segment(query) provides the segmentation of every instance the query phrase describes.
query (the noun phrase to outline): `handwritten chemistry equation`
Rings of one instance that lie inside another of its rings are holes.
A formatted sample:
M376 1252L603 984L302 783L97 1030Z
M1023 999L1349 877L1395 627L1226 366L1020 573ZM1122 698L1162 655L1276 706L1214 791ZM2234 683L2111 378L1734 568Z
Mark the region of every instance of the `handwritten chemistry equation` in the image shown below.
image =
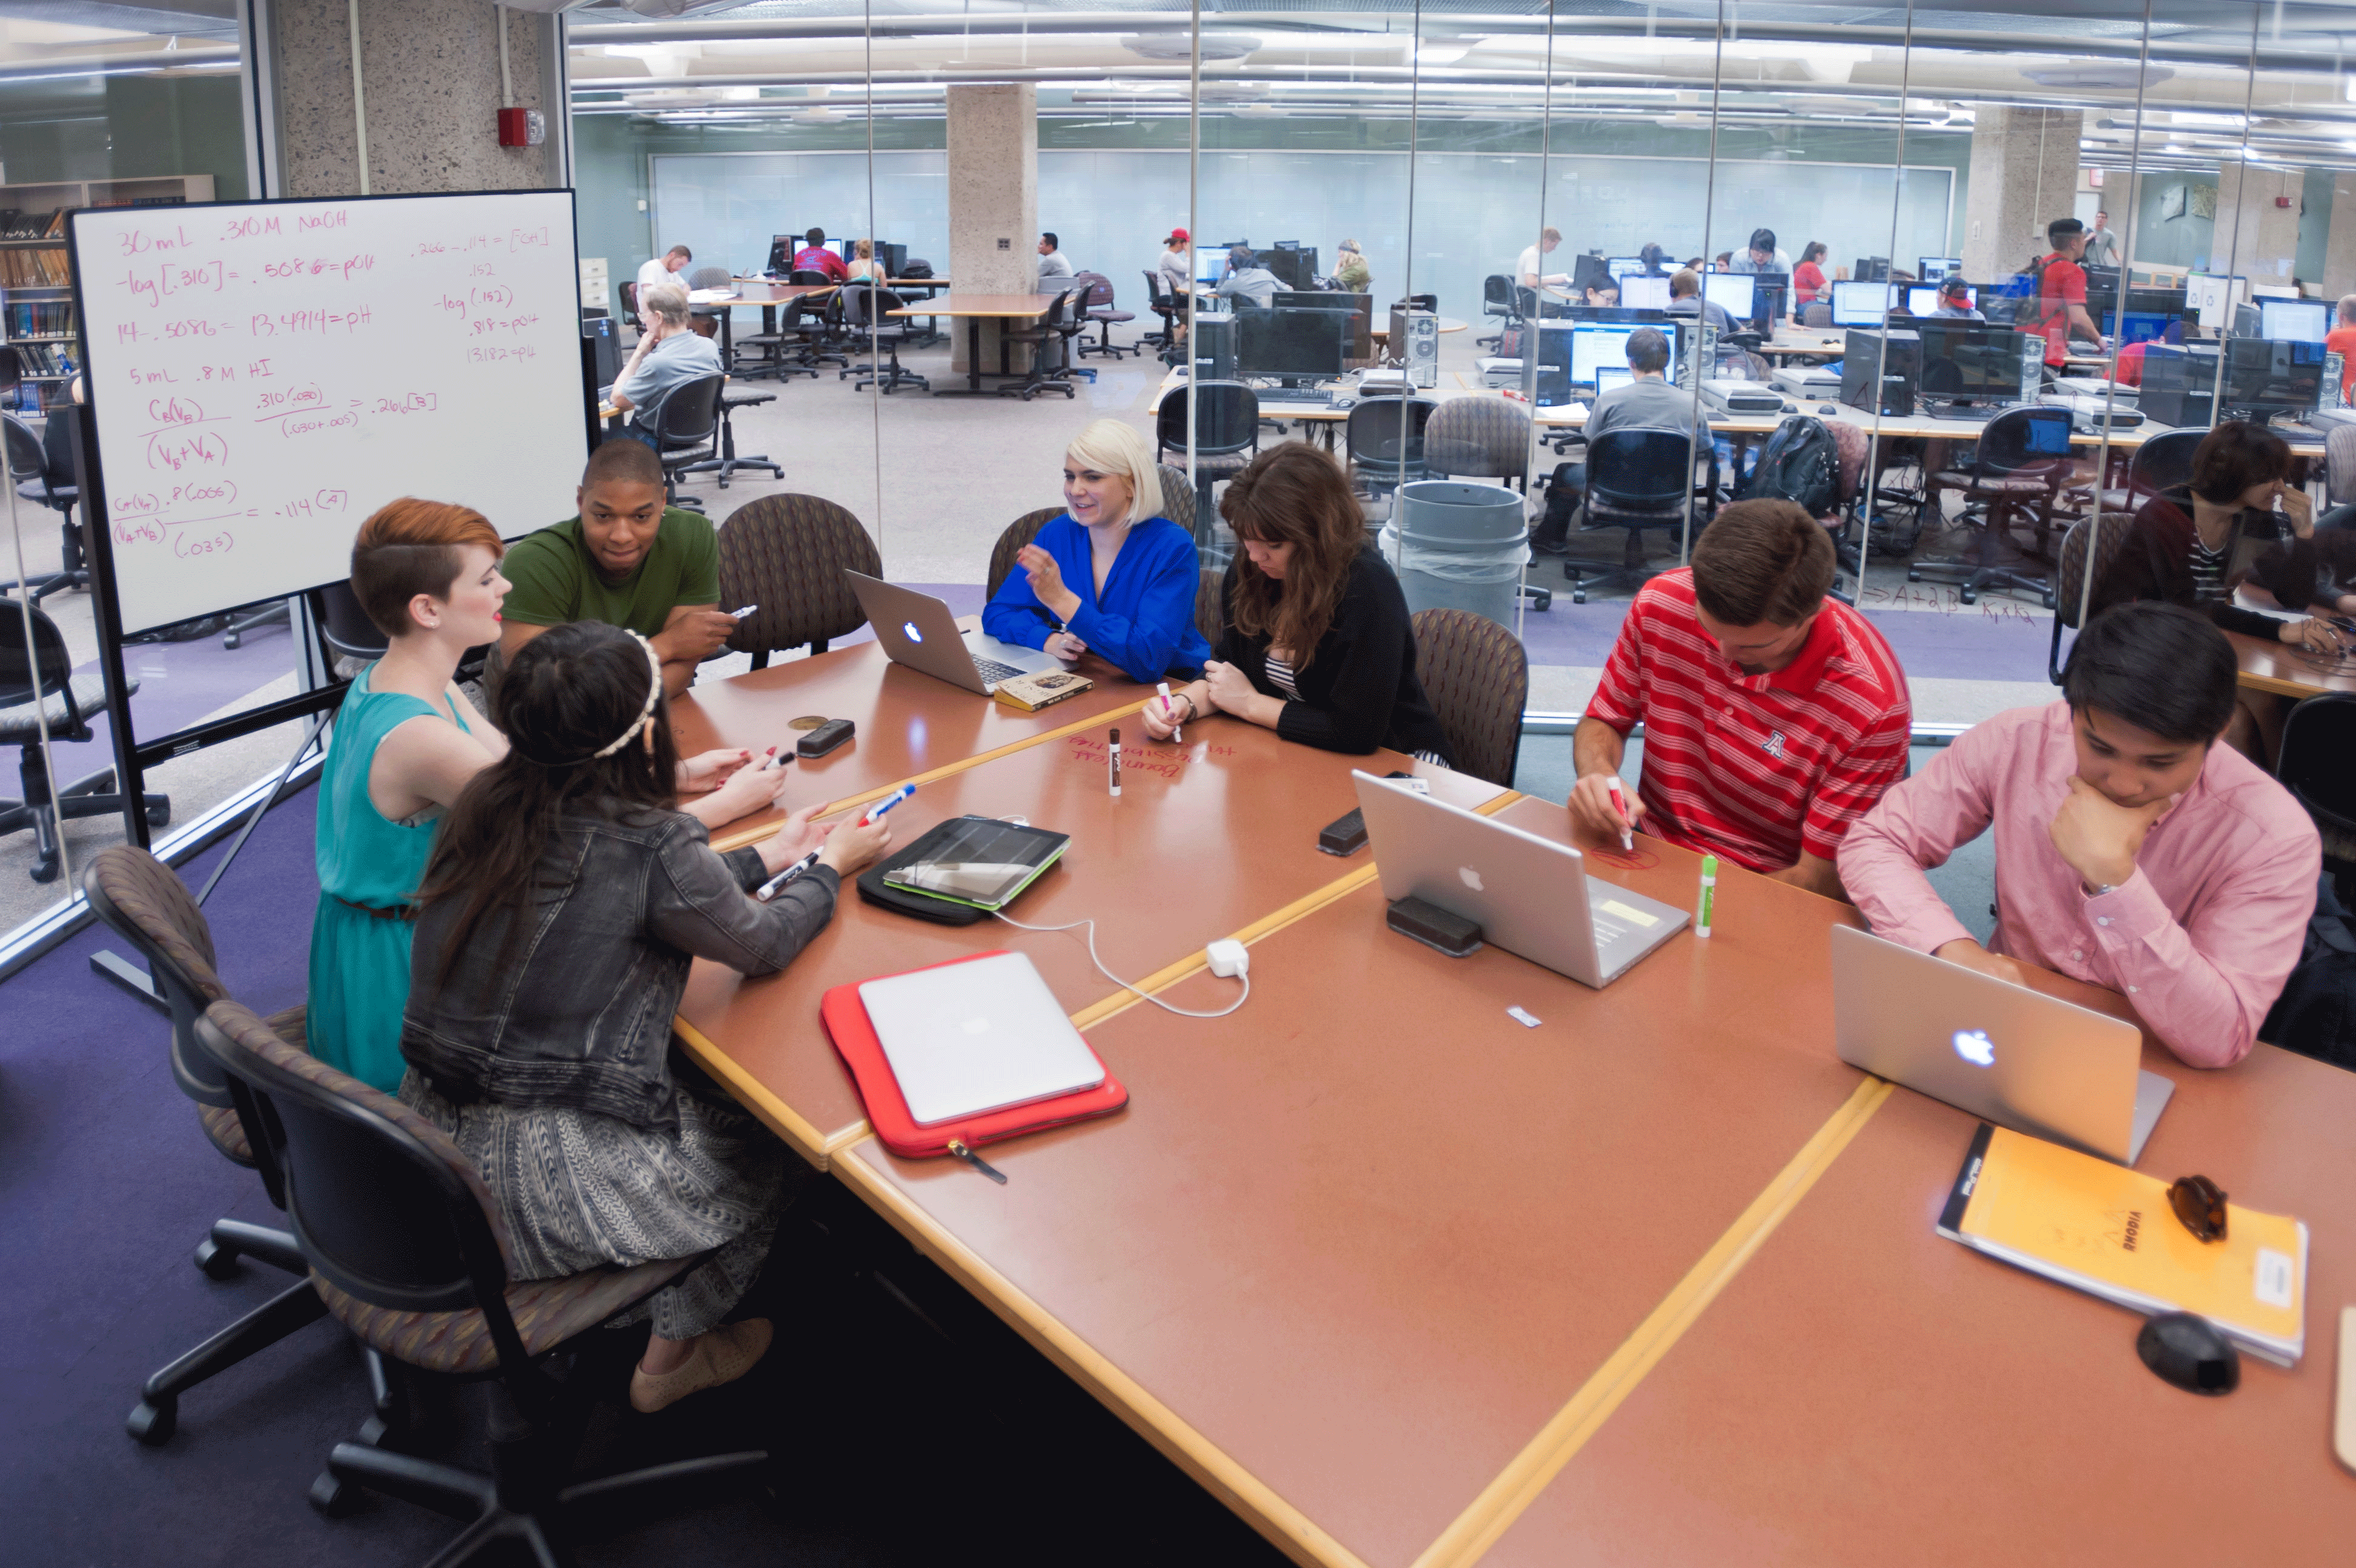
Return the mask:
M429 373L538 357L532 344L518 341L543 319L498 274L502 258L546 251L556 240L546 225L412 241L392 263L447 256L455 275L427 298L412 295L389 306L369 291L379 257L369 250L336 247L350 215L339 207L312 213L230 215L209 225L201 217L126 231L111 238L123 271L109 281L134 307L114 328L113 344L133 357L99 382L102 422L135 427L147 483L124 476L108 489L109 523L118 545L154 545L186 559L234 550L241 522L338 519L349 507L348 492L332 488L261 496L251 476L282 447L440 411L435 390L383 391L377 377L359 396L308 373L317 359L296 346L320 341L348 345L356 381L381 360L416 369L415 344L444 342L455 352L423 368ZM171 349L142 363L142 349ZM318 300L321 287L351 298Z

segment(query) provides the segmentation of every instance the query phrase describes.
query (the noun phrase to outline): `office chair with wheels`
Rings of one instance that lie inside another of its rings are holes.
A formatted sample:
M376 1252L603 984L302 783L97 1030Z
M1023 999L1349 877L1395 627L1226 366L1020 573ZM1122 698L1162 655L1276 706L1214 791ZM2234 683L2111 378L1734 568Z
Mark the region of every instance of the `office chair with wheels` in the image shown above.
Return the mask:
M1801 325L1813 328L1829 328L1833 326L1830 303L1823 301L1812 301L1803 308Z
M817 380L823 363L848 364L848 357L830 348L821 306L812 307L809 301L817 296L802 296L788 301L779 327L780 358L776 368L780 381L800 372Z
M1092 344L1083 339L1075 350L1079 358L1097 353L1118 359L1125 353L1143 354L1142 345L1115 345L1110 338L1110 326L1135 320L1134 313L1118 308L1114 285L1108 277L1094 273L1081 273L1076 280L1084 286L1081 324L1098 326L1100 338Z
M287 1211L326 1308L369 1348L402 1365L453 1380L491 1382L488 1475L358 1444L337 1444L312 1496L315 1505L334 1512L351 1485L405 1499L468 1522L434 1562L455 1568L495 1541L519 1541L544 1568L570 1563L568 1517L576 1505L674 1480L740 1471L766 1462L763 1452L714 1455L567 1486L562 1476L584 1429L589 1399L544 1368L552 1355L653 1294L703 1260L693 1255L531 1282L513 1278L512 1247L497 1205L472 1164L439 1129L403 1104L291 1047L239 1003L214 1002L197 1026L200 1042L230 1079L233 1100L280 1169Z
M2124 514L2118 521L2124 521L2154 496L2190 482L2192 455L2208 434L2206 430L2176 430L2151 436L2134 450L2125 488L2104 488L2101 493L2101 508L2106 512ZM2351 458L2356 458L2356 427L2346 427L2351 438L2349 449Z
M2326 437L2327 506L2340 506L2356 500L2356 425L2336 425Z
M1067 289L1058 292L1049 310L1032 326L1001 327L1001 341L1031 345L1031 369L1023 382L1003 384L998 390L1001 395L1017 395L1029 402L1041 391L1059 391L1069 400L1076 397L1073 370L1069 362L1067 340L1077 326L1073 311L1078 290ZM1062 362L1051 364L1050 348L1066 344Z
M708 472L717 473L719 488L726 489L732 477L740 468L763 468L782 480L783 467L764 454L739 455L734 439L732 415L740 409L763 405L776 401L777 392L732 381L723 384L718 405L720 446L718 457L691 462L678 469L681 476Z
M1520 319L1513 280L1505 274L1488 274L1483 281L1483 308L1484 317L1496 319L1502 328ZM1476 346L1495 352L1500 350L1504 335L1502 329L1498 333L1476 338Z
M683 287L690 291L728 288L734 281L730 268L719 266L696 267L688 275ZM690 328L699 335L710 338L719 337L721 328L720 307L701 306L691 309Z
M875 542L851 512L832 501L803 494L757 498L731 513L718 531L720 607L731 610L751 605L760 607L741 621L725 644L729 650L752 654L753 669L766 668L773 651L807 644L812 654L825 652L830 640L856 631L867 619L843 574L846 569L879 578L884 569Z
M618 285L618 292L622 308L622 319L634 329L641 328L642 325L637 313L637 285L634 280Z
M1361 399L1349 412L1344 430L1344 446L1353 484L1370 496L1387 495L1402 484L1428 477L1425 455L1428 426L1441 404L1423 398L1385 396Z
M2012 520L2025 509L2042 536L2051 526L2055 501L2075 466L2070 448L2071 415L2060 407L2030 406L2008 409L1985 425L1971 467L1935 473L1928 479L1926 510L1935 520L1944 490L1954 489L1984 508L1974 553L1967 556L1926 559L1909 565L1908 581L1923 582L1927 572L1954 574L1928 580L1957 583L1964 604L1976 603L1979 593L1990 587L2024 589L2040 595L2044 607L2053 608L2057 598L2047 578L2008 566L2003 553Z
M381 658L389 647L389 638L369 618L348 581L327 585L313 592L310 604L328 653L332 673L348 680L358 671L347 672L339 667L348 660L358 666Z
M702 511L705 503L699 498L679 496L679 479L700 465L718 466L720 428L719 407L725 377L714 374L681 383L663 397L649 415L656 451L664 474L667 503Z
M215 968L215 949L208 922L179 876L146 851L119 843L102 850L83 872L82 887L92 914L145 960L151 980L169 1012L168 1058L174 1082L195 1105L205 1135L224 1157L251 1170L261 1165L220 1069L196 1039L196 1022L205 1007L229 995ZM308 1283L308 1267L292 1233L225 1218L214 1223L192 1260L209 1278L234 1278L240 1257L250 1257L296 1276L296 1283L153 1375L126 1423L131 1435L145 1445L160 1445L175 1434L178 1399L189 1390L326 1315L325 1306ZM371 1442L398 1422L391 1386L372 1351L369 1360L379 1409L364 1434ZM297 1050L305 1047L306 1008L299 1004L262 1020L265 1028ZM265 1171L263 1182L276 1202L275 1171Z
M15 414L0 414L4 423L7 468L19 498L59 512L60 530L60 570L29 581L0 585L0 592L28 592L36 604L59 591L91 586L83 538L71 515L80 497L66 437L67 420L51 417L39 435Z
M51 745L97 740L89 719L109 712L103 679L97 671L76 675L63 635L45 611L0 596L0 744L20 746L21 800L0 801L0 836L30 828L36 834L36 861L29 874L37 884L55 880L60 869L60 821L115 815L126 808L112 766L60 789L54 785L41 743L44 720ZM138 801L151 825L160 827L170 822L170 800L162 793L142 793ZM27 650L22 621L28 615L32 624L32 647ZM138 682L126 678L126 695L137 692Z
M2347 764L2356 754L2356 693L2327 692L2295 703L2285 720L2276 777L2315 820L2323 836L2327 856L2344 861L2356 854L2356 777Z
M1161 319L1161 329L1141 335L1141 343L1166 349L1173 345L1179 323L1183 319L1183 303L1176 300L1159 270L1145 270L1143 274L1148 290L1149 309Z
M788 285L795 286L807 286L828 287L834 286L838 281L820 269L798 268L791 271L788 276Z
M1008 526L994 543L986 577L986 597L994 598L1000 588L1017 567L1017 557L1022 549L1033 542L1045 524L1065 514L1063 507L1050 507L1027 512Z
M2056 588L2051 596L2052 623L2049 654L2049 680L2056 686L2062 684L2064 661L2062 637L2063 628L2080 629L2079 610L2089 576L2098 585L2130 538L2133 520L2124 512L2106 512L2100 518L2099 548L2089 561L2090 548L2096 542L2095 518L2088 517L2072 523L2064 534L2059 555Z
M1198 548L1209 552L1214 548L1218 515L1212 499L1214 484L1240 471L1258 455L1258 411L1256 392L1240 381L1205 381L1194 387L1195 417L1193 491L1194 523L1193 531ZM1183 471L1189 441L1186 387L1180 385L1164 393L1156 412L1156 458L1175 453L1175 466Z
M910 328L889 314L904 307L905 302L895 294L860 280L843 289L845 318L852 346L867 345L873 351L867 364L850 363L837 374L839 380L856 374L854 391L875 385L886 395L905 384L929 391L929 380L901 366L898 352L910 337Z
M1687 432L1648 429L1622 429L1607 432L1590 440L1586 466L1581 532L1617 527L1626 532L1622 560L1616 569L1569 558L1563 562L1563 575L1573 583L1573 603L1584 603L1590 588L1626 586L1632 595L1655 574L1644 557L1643 532L1644 529L1683 527L1695 493L1693 436Z
M1494 394L1453 397L1439 404L1423 431L1423 467L1431 478L1468 477L1492 478L1526 493L1534 420L1528 405Z
M1195 533L1196 515L1195 497L1183 471L1164 464L1156 467L1162 494L1162 515L1190 534Z
M1454 769L1511 789L1515 776L1528 689L1527 659L1523 644L1510 630L1487 617L1453 607L1418 611L1411 618L1418 677L1439 718Z

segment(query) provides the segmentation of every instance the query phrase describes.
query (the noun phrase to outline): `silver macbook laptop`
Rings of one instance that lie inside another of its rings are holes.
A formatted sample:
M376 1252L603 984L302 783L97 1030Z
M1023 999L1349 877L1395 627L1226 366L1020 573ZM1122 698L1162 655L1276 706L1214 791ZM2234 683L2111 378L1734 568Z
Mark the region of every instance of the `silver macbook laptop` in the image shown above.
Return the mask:
M859 993L915 1122L926 1126L1044 1100L1103 1083L1105 1070L1026 956L1011 953L864 983Z
M948 604L937 597L848 570L844 571L881 644L892 660L975 693L989 695L1000 682L1023 674L1065 667L1045 652L999 640L980 631L961 632Z
M2172 1080L2140 1069L2141 1036L2136 1026L1847 927L1832 929L1831 952L1837 1052L1842 1060L2010 1129L2076 1146L2132 1166L2174 1090Z
M1353 769L1361 809L1387 900L1413 897L1480 925L1483 940L1594 988L1606 984L1687 925L1687 911L1587 876L1580 851L1399 787L1391 781Z

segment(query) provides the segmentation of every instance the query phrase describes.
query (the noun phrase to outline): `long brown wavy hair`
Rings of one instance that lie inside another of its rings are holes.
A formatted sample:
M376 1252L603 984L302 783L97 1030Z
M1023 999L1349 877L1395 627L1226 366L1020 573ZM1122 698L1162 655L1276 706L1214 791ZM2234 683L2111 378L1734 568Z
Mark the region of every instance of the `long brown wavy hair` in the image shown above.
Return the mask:
M1271 579L1239 551L1228 615L1238 630L1288 651L1295 671L1307 669L1338 610L1353 564L1365 545L1365 513L1336 460L1305 443L1286 442L1262 454L1233 478L1221 501L1221 511L1239 539L1295 546L1283 580Z
M439 978L446 983L458 953L493 923L504 925L498 963L511 960L528 922L523 918L536 894L555 889L540 882L540 862L565 815L583 814L616 822L641 822L675 807L678 756L668 721L667 699L658 696L651 718L652 744L637 736L604 758L593 755L622 735L645 707L650 676L647 650L628 632L603 622L577 622L552 627L519 649L501 682L500 714L511 747L506 757L471 779L440 826L415 901L421 907L454 897L466 900L439 954Z

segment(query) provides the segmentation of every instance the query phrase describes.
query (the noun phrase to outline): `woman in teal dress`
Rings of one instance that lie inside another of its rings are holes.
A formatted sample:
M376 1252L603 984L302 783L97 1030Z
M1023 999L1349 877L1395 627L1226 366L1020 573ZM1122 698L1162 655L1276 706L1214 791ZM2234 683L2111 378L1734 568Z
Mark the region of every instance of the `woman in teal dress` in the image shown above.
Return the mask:
M316 854L321 894L315 918L309 964L308 1042L317 1058L388 1093L398 1091L406 1067L398 1047L411 975L412 897L425 868L438 820L476 774L507 754L508 741L457 689L454 675L466 650L498 640L499 607L509 586L498 569L504 546L483 514L466 507L404 498L380 510L362 525L352 549L351 587L372 621L388 638L387 652L355 680L335 721L317 796ZM783 801L784 768L752 767L749 750L708 751L679 764L681 810L713 827Z

